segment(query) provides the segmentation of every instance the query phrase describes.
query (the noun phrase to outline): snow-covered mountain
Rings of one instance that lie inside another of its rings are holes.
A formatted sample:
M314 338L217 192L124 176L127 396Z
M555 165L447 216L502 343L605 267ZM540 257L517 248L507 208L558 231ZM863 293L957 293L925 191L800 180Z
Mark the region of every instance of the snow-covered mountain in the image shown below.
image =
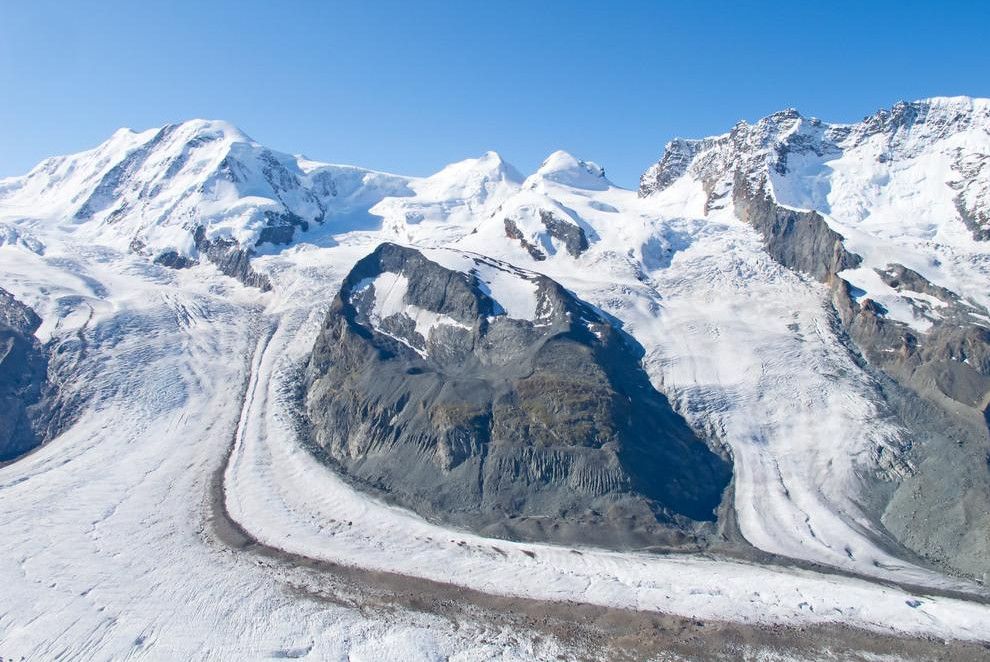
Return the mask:
M990 101L960 97L901 103L852 125L828 124L788 109L752 124L740 123L724 136L694 141L679 140L669 143L662 159L643 175L639 193L645 197L680 196L679 189L694 188L705 213L728 206L762 233L767 251L782 264L832 284L836 306L852 336L873 361L917 387L984 411L990 392L990 356L987 351L990 298L990 257L986 248L989 180L982 166L990 152Z
M124 128L94 150L45 160L27 175L0 181L0 198L6 220L35 219L65 227L80 226L91 239L126 249L131 246L156 258L169 252L191 260L199 256L195 233L201 228L204 240L231 240L247 250L265 244L285 244L291 242L296 232L323 225L331 231L375 223L367 218L367 210L386 196L409 194L410 179L353 167L322 164L267 149L225 122L195 120L137 133Z
M894 454L907 461L906 474L882 508L882 522L903 542L925 556L976 570L987 561L988 500L987 423L990 418L990 261L986 222L989 181L983 168L990 150L990 100L956 97L901 103L851 125L829 124L788 109L751 124L739 123L728 134L702 140L669 142L663 158L643 175L639 194L645 199L693 199L697 215L711 218L724 210L758 230L765 251L782 265L826 283L843 332L870 369L876 370L885 403L894 411L905 431L899 435L909 452ZM889 377L903 392L883 381Z
M370 213L381 217L382 231L404 242L443 243L456 239L471 231L479 219L491 216L507 198L519 190L523 178L515 168L506 162L496 152L489 152L478 158L466 160L449 165L430 177L412 180L408 184L410 196L389 196L371 208Z
M640 194L654 196L675 186L701 185L705 211L728 204L733 195L770 195L778 205L821 213L830 228L842 235L845 247L862 258L861 270L871 270L896 261L919 272L926 278L986 307L990 301L985 283L990 272L984 258L990 209L990 179L986 164L990 146L990 100L955 97L900 103L854 124L829 124L791 110L776 113L752 125L741 121L728 134L701 140L675 140L667 145L662 159L642 175ZM873 276L861 271L845 274L845 278L876 297L896 296ZM924 326L923 314L909 315L907 321ZM905 312L903 306L891 300L892 315Z
M27 175L0 180L0 288L39 316L27 344L51 359L45 388L73 404L60 435L0 471L0 533L11 561L0 573L26 615L39 577L22 549L60 559L48 606L88 613L90 585L141 586L147 576L194 593L215 582L233 596L264 578L282 586L265 567L237 568L201 544L219 520L288 566L298 558L354 566L511 596L666 611L693 617L801 625L841 622L875 630L985 640L985 600L990 532L990 100L938 98L899 104L852 124L832 124L786 110L707 139L671 141L634 191L614 185L600 165L557 151L526 177L493 152L448 166L430 177L406 177L271 151L224 122L196 120L138 133L122 129L93 151L45 160ZM677 480L705 497L687 520L664 512L678 497L671 481L655 496L656 461L623 461L623 454L669 435L672 421L686 421L708 468L679 465ZM606 522L641 547L656 543L651 526L665 515L679 539L665 548L708 549L711 556L630 554L589 535L588 523ZM112 614L154 602L119 587L107 600ZM96 647L113 657L143 635L129 631ZM65 537L36 545L37 512ZM132 540L171 550L153 567ZM95 612L70 626L99 628L105 617ZM420 514L371 499L355 483ZM34 626L8 613L27 642ZM552 292L560 305L543 310L539 292ZM653 397L656 418L635 415ZM201 642L220 620L189 636ZM596 456L619 462L605 472ZM292 573L293 587L313 581ZM258 614L272 599L259 593Z

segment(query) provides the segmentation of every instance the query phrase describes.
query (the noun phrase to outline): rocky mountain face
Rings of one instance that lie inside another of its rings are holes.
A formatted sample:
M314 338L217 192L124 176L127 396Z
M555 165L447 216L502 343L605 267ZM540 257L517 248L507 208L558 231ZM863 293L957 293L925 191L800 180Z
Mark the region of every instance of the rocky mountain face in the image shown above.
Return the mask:
M698 438L650 383L639 362L642 349L611 320L548 278L480 256L447 249L419 250L384 243L355 266L345 280L317 340L308 366L306 406L315 442L350 478L426 515L498 536L599 544L611 547L666 547L705 544L717 532L716 515L732 472L727 461Z
M988 225L990 179L985 171L990 145L990 102L961 98L902 103L852 125L827 124L789 109L753 124L741 123L721 137L669 142L662 159L641 177L640 196L658 196L684 179L700 182L706 195L705 213L728 208L760 233L767 253L783 265L828 284L838 320L867 365L879 371L890 403L907 429L911 447L903 458L912 470L882 500L883 522L906 544L927 557L980 576L990 557L990 446L987 427L990 414L990 342Z
M42 322L32 309L19 302L6 290L0 289L0 462L9 461L41 444L46 438L46 416L44 399L48 393L47 372L48 358L43 348L33 334Z

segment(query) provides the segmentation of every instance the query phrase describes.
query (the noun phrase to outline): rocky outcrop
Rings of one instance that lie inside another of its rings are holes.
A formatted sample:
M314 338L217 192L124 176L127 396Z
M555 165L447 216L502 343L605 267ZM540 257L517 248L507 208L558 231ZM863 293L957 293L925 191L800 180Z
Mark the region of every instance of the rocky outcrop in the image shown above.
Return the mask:
M189 268L199 263L195 260L181 255L176 251L172 250L168 250L161 253L154 258L153 263L175 269L184 269Z
M210 262L217 266L220 272L237 280L250 287L258 287L262 292L270 291L272 287L270 280L266 275L256 272L251 265L251 258L254 253L252 249L243 247L235 241L230 239L218 238L210 240L206 239L204 229L200 226L196 231L194 237L196 247L200 254Z
M344 282L316 342L307 369L306 407L315 445L351 479L425 515L496 536L625 547L702 545L717 532L716 513L731 474L728 462L705 445L653 387L639 363L642 350L606 316L581 301L552 280L479 257L447 251L424 253L385 243L355 266Z
M973 234L974 238L981 241L990 241L990 154L964 154L960 152L957 156L953 168L959 176L949 184L958 192L954 200L956 208L961 218Z
M547 255L534 244L527 240L525 235L513 219L507 218L504 221L505 233L508 238L516 240L527 252L535 261L542 261L546 260Z
M578 257L590 246L583 228L573 222L563 220L547 210L539 210L540 220L550 236L560 241L564 246L567 252L573 257Z
M778 205L762 184L756 191L747 191L742 173L736 173L733 191L733 203L738 216L755 227L763 237L765 250L778 262L787 267L810 275L824 283L841 270L858 267L861 261L858 256L847 251L842 242L842 237L828 226L824 218L818 212L790 209Z
M216 266L220 272L237 280L247 286L259 288L263 293L272 290L271 281L266 275L256 272L251 265L251 258L256 254L252 248L245 248L232 239L222 238L206 239L204 227L200 226L193 232L194 244L200 256ZM198 259L187 257L174 250L167 250L161 252L152 259L155 264L174 269L188 269L200 263ZM147 247L138 239L134 237L129 247L131 251L138 253L147 253ZM289 225L287 235L291 237L294 227Z
M33 310L17 301L9 292L0 288L0 462L9 461L31 450L46 440L46 423L45 398L48 392L47 373L48 360L45 350L33 335L42 322Z
M589 247L588 237L583 227L572 221L562 219L551 211L539 208L537 216L542 229L538 234L539 241L553 251L553 241L556 240L571 257L580 257ZM547 259L547 254L538 244L528 240L519 223L514 218L504 218L504 224L506 236L517 241L534 260L542 261Z
M309 228L309 223L297 215L291 212L281 213L265 212L266 224L260 232L256 246L260 246L264 244L285 245L291 243L297 228L305 233Z

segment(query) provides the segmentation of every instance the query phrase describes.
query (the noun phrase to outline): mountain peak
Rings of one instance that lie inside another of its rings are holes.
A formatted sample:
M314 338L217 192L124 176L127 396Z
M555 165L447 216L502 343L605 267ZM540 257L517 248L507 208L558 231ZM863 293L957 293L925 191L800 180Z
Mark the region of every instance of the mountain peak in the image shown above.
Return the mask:
M605 169L593 162L581 160L563 150L557 150L547 157L536 172L526 180L525 187L532 188L542 181L547 181L572 187L593 190L604 190L611 187L611 183L605 176Z
M163 126L162 131L167 130L183 137L198 138L209 140L224 140L231 143L237 142L252 143L256 142L232 123L222 120L215 120L196 118Z
M467 159L449 164L427 179L437 182L444 182L451 184L469 185L473 182L484 181L505 181L520 184L523 180L523 176L496 151L487 151L479 157Z
M764 118L760 122L775 122L804 119L802 115L797 109L790 107L785 109L775 112Z

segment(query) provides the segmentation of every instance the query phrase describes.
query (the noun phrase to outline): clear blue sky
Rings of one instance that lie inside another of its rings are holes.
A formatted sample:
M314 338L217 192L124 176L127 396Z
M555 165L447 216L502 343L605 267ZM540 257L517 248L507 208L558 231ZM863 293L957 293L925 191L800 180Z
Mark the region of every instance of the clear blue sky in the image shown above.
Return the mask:
M740 119L755 119L789 105L829 121L852 121L898 100L940 95L990 96L990 2L619 2L548 1L264 2L157 2L0 0L0 176L23 173L43 157L93 147L121 126L143 129L197 116L229 120L269 147L315 158L416 175L429 174L447 163L494 149L526 173L559 147L604 165L613 181L630 187L672 136L698 137L723 132Z

